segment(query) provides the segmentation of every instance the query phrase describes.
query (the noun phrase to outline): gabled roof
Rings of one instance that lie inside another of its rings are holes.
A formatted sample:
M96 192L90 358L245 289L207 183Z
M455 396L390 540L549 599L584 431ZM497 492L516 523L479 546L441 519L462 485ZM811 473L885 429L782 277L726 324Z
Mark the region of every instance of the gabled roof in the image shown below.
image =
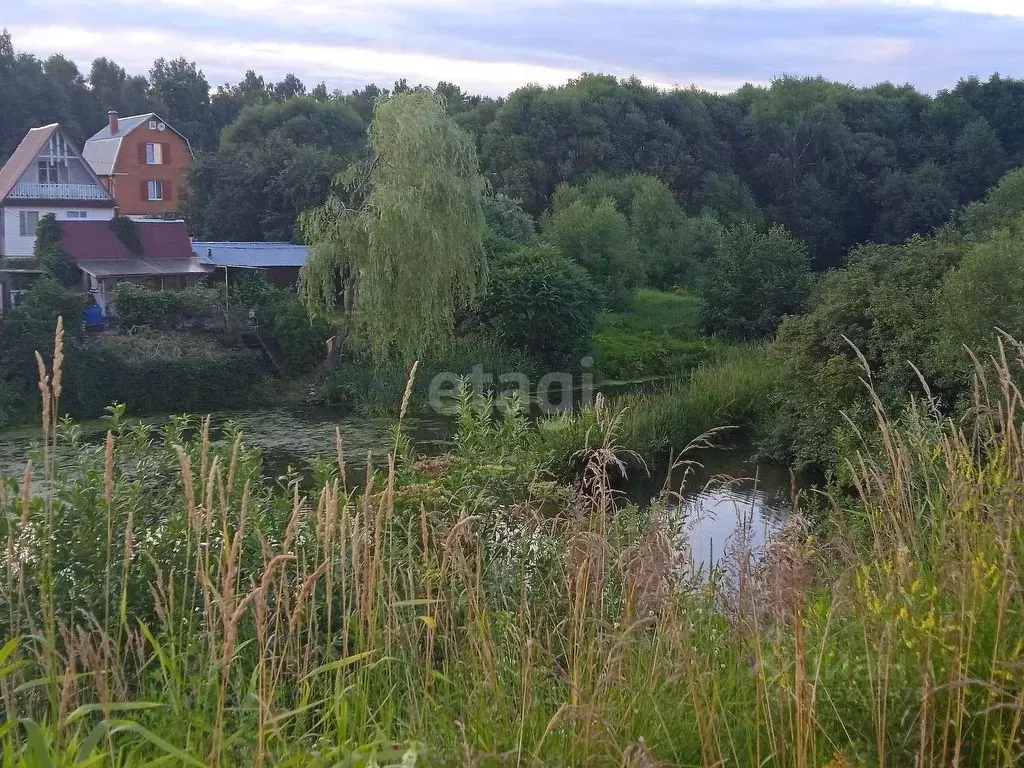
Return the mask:
M309 248L304 245L297 245L286 242L240 242L218 241L194 241L191 246L199 259L219 267L269 268L274 267L303 267L309 259Z
M161 260L178 259L195 261L191 243L185 223L179 220L167 221L163 220L139 221L135 223L142 249L142 254L133 253L118 237L110 221L94 220L70 220L61 222L63 247L75 262L91 261L137 260L141 258L149 260Z
M59 127L57 122L46 126L30 129L0 171L0 201L4 200L22 176L29 168L36 157Z
M118 131L112 134L108 123L87 140L83 149L83 156L97 174L102 176L111 175L120 149L123 138L141 125L153 119L163 122L168 129L182 138L191 153L191 148L187 138L154 112L141 114L117 119Z

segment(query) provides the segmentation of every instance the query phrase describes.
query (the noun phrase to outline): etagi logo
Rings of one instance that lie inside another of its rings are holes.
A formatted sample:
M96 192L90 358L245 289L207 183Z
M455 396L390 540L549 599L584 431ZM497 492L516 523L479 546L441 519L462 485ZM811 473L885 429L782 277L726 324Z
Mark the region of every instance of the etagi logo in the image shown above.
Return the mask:
M545 416L573 411L574 407L593 405L594 399L593 357L588 356L581 359L578 372L549 372L534 383L529 376L521 372L507 372L496 375L486 370L483 364L474 365L468 377L450 371L440 373L431 378L428 394L428 405L439 415L453 415L457 413L460 390L465 382L476 399L482 399L485 393L494 393L496 407L504 411L515 401L525 414L534 406Z

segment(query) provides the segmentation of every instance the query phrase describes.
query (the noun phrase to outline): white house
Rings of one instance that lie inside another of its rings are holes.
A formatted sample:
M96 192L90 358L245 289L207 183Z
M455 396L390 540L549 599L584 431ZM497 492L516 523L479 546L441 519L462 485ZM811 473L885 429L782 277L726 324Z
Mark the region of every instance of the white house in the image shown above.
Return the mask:
M58 220L109 220L114 216L115 200L57 123L30 130L0 171L0 258L25 258L33 256L36 226L40 218L52 212Z

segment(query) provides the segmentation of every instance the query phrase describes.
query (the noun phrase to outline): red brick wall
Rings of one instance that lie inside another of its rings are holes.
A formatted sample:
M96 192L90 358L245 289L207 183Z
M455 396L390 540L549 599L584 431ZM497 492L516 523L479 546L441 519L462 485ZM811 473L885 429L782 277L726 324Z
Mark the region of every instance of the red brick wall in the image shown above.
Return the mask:
M162 131L151 129L148 120L123 137L115 165L111 191L114 195L121 215L162 215L179 209L181 197L192 158L185 140L169 128ZM163 165L146 164L146 143L163 144ZM148 201L146 193L146 185L149 180L163 180L163 201Z

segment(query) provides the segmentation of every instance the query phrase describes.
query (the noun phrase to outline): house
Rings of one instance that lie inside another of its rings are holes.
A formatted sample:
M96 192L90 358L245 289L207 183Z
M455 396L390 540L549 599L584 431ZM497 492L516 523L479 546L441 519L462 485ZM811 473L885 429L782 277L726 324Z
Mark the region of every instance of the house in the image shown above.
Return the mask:
M44 215L53 214L60 221L97 221L103 224L113 218L115 203L112 196L57 123L30 130L0 170L0 314L17 303L39 271L33 259L37 224Z
M140 246L137 252L130 249L120 238L111 222L89 221L67 221L62 224L62 246L83 273L83 289L92 294L105 313L116 314L113 302L117 285L122 282L132 282L155 290L178 289L192 286L212 271L212 267L195 258L184 220L135 220L134 225Z
M181 191L184 187L193 158L188 140L154 112L120 118L116 111L109 111L107 125L87 140L82 154L116 200L120 214L130 216L163 217L177 210Z
M0 258L26 258L34 255L36 225L43 216L52 213L59 220L109 220L113 217L115 204L113 197L57 123L30 130L0 171Z
M196 241L192 243L194 253L198 258L218 269L259 269L265 272L270 282L280 288L287 288L297 284L300 270L309 260L309 250L307 246L283 242L227 242Z

